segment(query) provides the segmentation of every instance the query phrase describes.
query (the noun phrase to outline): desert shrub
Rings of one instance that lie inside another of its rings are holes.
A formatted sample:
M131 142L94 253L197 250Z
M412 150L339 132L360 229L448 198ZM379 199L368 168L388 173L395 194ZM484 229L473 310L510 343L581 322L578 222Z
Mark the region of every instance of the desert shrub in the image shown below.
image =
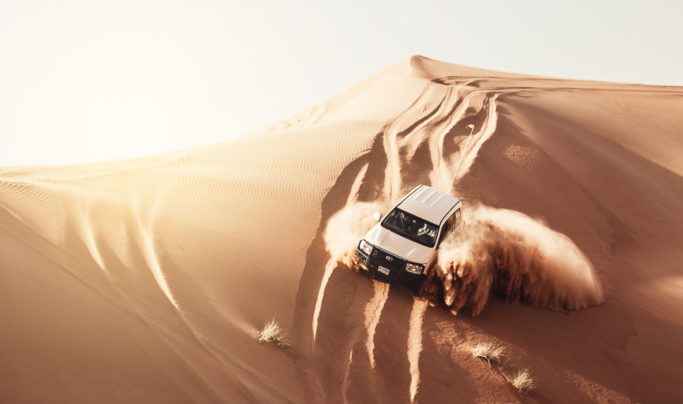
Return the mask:
M290 344L287 342L286 337L279 324L274 319L267 323L264 327L258 334L258 343L271 343L280 348L289 348Z
M475 356L483 359L487 360L489 364L499 362L502 356L503 351L504 351L502 347L497 347L494 343L490 342L480 343L475 347L473 352Z
M534 389L534 381L530 373L527 369L523 369L525 370L518 371L514 376L511 382L516 389L521 392L528 393Z

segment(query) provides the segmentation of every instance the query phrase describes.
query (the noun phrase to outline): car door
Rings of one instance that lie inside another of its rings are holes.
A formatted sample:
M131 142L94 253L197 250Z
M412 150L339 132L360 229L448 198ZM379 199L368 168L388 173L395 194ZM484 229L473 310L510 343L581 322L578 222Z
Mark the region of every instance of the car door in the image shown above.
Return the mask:
M432 256L426 266L425 275L429 272L435 264L438 251L438 249L443 241L445 239L456 230L457 230L462 222L462 218L461 207L458 207L455 211L451 213L444 223L440 231L438 240L436 245Z
M437 245L437 249L440 246L444 239L445 239L456 230L461 223L461 216L462 216L460 206L453 212L452 212L442 227L441 231Z

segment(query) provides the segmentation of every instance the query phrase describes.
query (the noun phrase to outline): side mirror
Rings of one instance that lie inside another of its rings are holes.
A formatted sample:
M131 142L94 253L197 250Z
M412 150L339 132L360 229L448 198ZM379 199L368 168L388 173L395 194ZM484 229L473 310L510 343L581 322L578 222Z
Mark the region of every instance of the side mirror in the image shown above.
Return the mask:
M380 221L382 216L380 212L376 211L373 214L373 218L378 222Z

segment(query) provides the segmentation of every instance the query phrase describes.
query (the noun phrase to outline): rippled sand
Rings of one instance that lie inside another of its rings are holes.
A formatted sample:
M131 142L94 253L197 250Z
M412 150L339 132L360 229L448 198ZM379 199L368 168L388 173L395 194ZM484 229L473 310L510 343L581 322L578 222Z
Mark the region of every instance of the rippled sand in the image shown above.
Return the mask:
M674 290L683 277L683 121L683 88L564 80L486 71L414 56L384 70L334 98L235 140L142 159L60 167L12 167L0 169L0 402L522 402L501 375L471 356L476 343L493 340L505 348L508 369L527 368L537 377L538 390L527 399L551 402L610 401L667 402L683 396L683 326L683 295ZM348 269L341 258L348 243L363 227L325 235L329 218L354 203L385 208L421 182L461 196L468 214L479 206L520 215L564 239L589 266L601 296L577 311L553 311L492 296L478 317L430 304L399 287L376 283ZM287 332L292 349L287 352L255 341L258 330L274 317ZM467 144L468 124L476 126Z

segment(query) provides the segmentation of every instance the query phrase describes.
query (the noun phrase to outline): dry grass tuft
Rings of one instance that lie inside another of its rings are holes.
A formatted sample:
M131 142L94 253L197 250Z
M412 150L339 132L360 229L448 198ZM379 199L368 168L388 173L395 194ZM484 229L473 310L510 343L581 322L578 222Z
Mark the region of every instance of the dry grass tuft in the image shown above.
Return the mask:
M280 348L285 349L290 348L291 345L286 341L286 337L279 324L274 319L267 323L264 327L258 334L258 343L271 343Z
M504 350L502 347L498 347L491 342L485 343L478 343L473 352L476 357L482 358L488 361L489 365L492 363L498 363L502 356Z
M525 370L518 371L514 376L511 382L514 387L519 391L525 393L531 392L535 386L534 381L530 373L527 369L523 369Z

